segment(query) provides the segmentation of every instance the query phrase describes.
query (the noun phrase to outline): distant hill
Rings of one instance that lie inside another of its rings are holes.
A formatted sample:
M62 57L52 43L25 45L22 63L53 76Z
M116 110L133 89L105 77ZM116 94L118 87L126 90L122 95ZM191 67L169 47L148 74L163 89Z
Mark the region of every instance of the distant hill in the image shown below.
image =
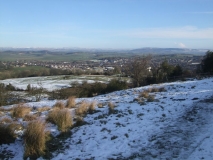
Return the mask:
M206 53L207 49L195 49L167 48L141 48L129 50L104 49L100 49L68 48L57 48L59 49L51 48L0 48L0 60L5 61L27 60L34 60L47 61L51 60L58 61L77 61L82 60L101 59L111 57L128 57L144 55L144 54L161 55L179 54L186 55L199 55L203 56Z
M158 54L184 54L184 53L187 54L203 54L208 50L206 49L195 49L179 48L141 48L137 49L134 49L130 51L133 53L143 53Z

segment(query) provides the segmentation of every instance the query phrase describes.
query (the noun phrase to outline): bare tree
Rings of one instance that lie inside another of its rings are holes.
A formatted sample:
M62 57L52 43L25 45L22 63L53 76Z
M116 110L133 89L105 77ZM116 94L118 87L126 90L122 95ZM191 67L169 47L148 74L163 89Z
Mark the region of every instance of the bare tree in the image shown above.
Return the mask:
M138 87L142 84L149 73L149 70L148 69L151 58L150 54L149 56L143 57L135 57L126 67L127 74L131 76L133 80L134 85L137 87Z

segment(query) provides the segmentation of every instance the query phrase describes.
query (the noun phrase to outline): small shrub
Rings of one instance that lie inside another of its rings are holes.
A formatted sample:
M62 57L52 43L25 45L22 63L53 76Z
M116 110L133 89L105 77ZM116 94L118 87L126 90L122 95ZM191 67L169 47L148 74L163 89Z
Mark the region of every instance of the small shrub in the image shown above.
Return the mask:
M45 123L39 120L37 121L33 121L28 124L26 130L24 134L24 139L25 151L24 156L27 157L37 156L37 157L44 154L45 153L46 145L45 147L46 140Z
M88 108L89 113L93 113L95 111L96 107L96 102L94 101L92 102L91 102Z
M53 107L54 108L64 109L65 107L63 102L59 101L58 102L57 101Z
M159 88L159 92L166 92L166 89L164 87L160 87L162 88Z
M153 102L155 100L155 96L153 95L149 95L147 99L147 102Z
M102 108L103 106L103 104L101 103L99 103L97 104L98 108Z
M149 96L149 92L148 91L144 91L140 93L139 97L141 97L148 98Z
M159 88L154 88L156 87L152 88L151 87L151 92L159 92Z
M88 110L88 106L90 105L88 102L84 101L83 102L82 101L80 105L75 111L76 115L82 116L86 114Z
M142 96L142 98L139 98L135 100L141 105L145 105L146 103L145 104L145 100Z
M23 104L21 104L17 105L16 107L14 107L12 116L16 118L23 118L27 113L28 115L31 110L31 108L30 107Z
M110 102L108 103L109 113L113 113L114 111L115 106L114 103Z
M69 109L54 109L48 114L47 121L48 121L52 123L57 125L58 129L63 132L65 132L71 127L73 123L72 121L72 117L70 112Z
M66 107L69 108L74 108L76 105L76 98L74 96L70 96L72 97L69 97L66 103Z
M37 116L35 115L27 114L29 115L25 115L23 119L23 121L32 121L37 119Z
M6 124L0 124L0 144L4 144L13 143L18 136L17 132L15 131L20 130L24 129L23 128L22 125L18 124L20 123L13 122L12 123Z
M75 126L82 126L80 125L84 124L84 120L83 117L79 116L78 115L75 119Z

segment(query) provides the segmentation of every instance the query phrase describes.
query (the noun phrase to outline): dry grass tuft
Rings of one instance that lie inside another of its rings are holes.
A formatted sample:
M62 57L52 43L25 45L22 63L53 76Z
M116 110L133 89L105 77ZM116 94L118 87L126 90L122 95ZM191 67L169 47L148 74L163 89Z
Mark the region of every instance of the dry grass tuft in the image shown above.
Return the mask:
M63 102L59 101L58 102L57 101L53 107L54 108L64 109L65 107Z
M76 104L76 97L72 96L70 97L69 97L66 103L66 107L69 108L75 108Z
M90 105L88 102L85 101L81 102L81 103L77 109L75 110L75 114L79 116L82 116L86 114L88 110L88 106Z
M32 108L24 104L18 104L18 105L14 107L12 116L16 118L23 118L26 114L30 114L28 113L30 112Z
M153 102L155 100L155 96L153 95L149 95L147 99L147 102Z
M42 107L37 108L37 111L40 112L48 111L52 108L48 106L44 106Z
M151 92L159 92L159 88L153 87L155 88L151 88Z
M46 145L45 147L46 140L45 123L39 120L37 121L33 121L28 124L25 132L24 135L25 153L24 152L25 157L38 156L43 155L45 153Z
M103 104L101 103L99 103L97 104L98 108L103 108Z
M48 121L52 123L57 125L59 130L63 132L69 131L68 130L71 126L72 128L73 123L72 121L72 117L70 112L69 109L63 108L65 109L54 109L50 112L49 113L47 118L47 122Z
M12 123L13 120L11 118L5 117L0 120L0 124Z
M14 122L7 124L0 124L0 144L4 144L13 143L17 137L18 135L16 131L24 129L23 128L23 126L21 124Z
M84 121L83 117L79 116L78 115L75 119L75 126L81 126L84 122Z
M96 103L97 105L96 101L92 101L94 102L91 102L88 108L88 110L91 114L92 113L94 112L96 108Z
M32 121L37 119L37 116L35 115L27 114L29 115L25 115L25 118L24 116L23 121Z
M141 92L139 96L139 97L148 98L149 94L149 92L145 90L146 91Z
M114 112L115 104L111 102L108 103L109 113L113 113Z
M159 88L159 92L166 92L167 91L164 87L160 87L162 88Z

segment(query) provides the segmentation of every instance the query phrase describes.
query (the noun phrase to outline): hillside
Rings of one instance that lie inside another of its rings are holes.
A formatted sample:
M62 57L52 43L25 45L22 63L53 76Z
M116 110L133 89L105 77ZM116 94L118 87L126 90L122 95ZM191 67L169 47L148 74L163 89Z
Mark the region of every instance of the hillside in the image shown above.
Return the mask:
M188 159L192 160L197 159L212 159L213 155L213 97L213 78L206 78L208 79L168 83L153 85L131 89L119 91L104 95L97 96L92 98L84 98L75 100L79 103L85 100L90 102L95 101L104 107L96 107L96 111L83 118L85 122L83 126L74 127L71 131L71 133L65 136L60 136L59 132L55 126L49 124L47 128L59 141L52 146L52 154L47 159L137 159ZM22 159L24 151L23 140L20 138L13 143L0 145L0 157L14 159ZM29 106L36 108L47 106L53 106L58 100L52 101L45 101L29 103ZM116 105L114 110L109 110L109 103ZM46 119L47 112L45 110L40 117ZM9 112L0 118L12 115ZM20 123L26 124L23 119L19 119ZM148 91L149 97L146 96L144 91ZM73 115L75 109L70 109ZM31 113L34 114L36 110L32 110ZM4 108L13 107L11 106L5 106Z

